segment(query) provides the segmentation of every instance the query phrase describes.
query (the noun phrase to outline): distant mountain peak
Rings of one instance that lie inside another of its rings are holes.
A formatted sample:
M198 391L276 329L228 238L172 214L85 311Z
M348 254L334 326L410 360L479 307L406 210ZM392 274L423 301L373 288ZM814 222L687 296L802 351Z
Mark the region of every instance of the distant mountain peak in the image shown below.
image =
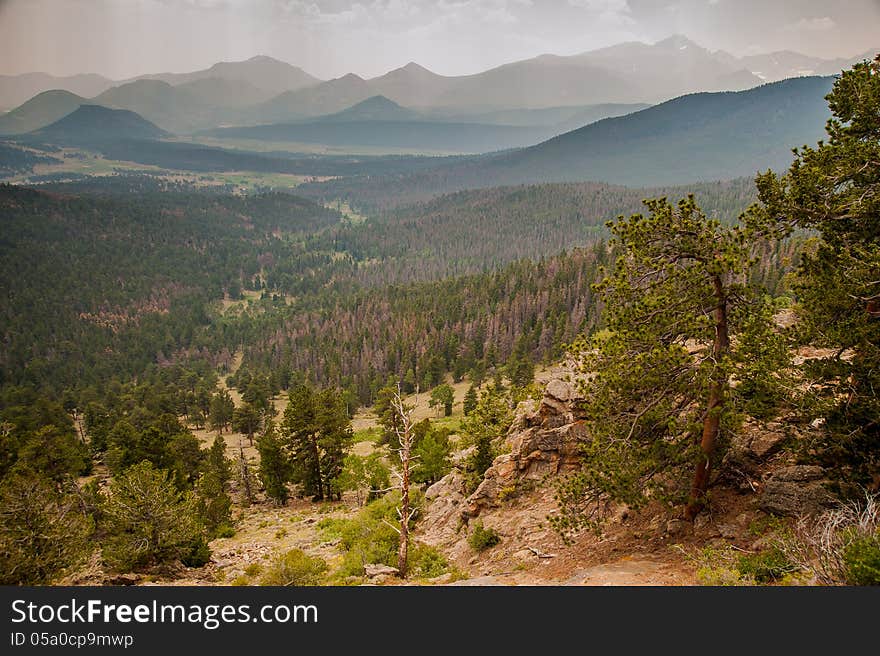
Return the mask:
M410 61L400 69L410 72L428 73L432 73L432 71L417 63L413 61Z
M45 127L27 134L60 143L88 144L123 139L147 140L165 137L170 135L138 114L129 110L108 108L100 105L90 104L83 104L79 108L55 122Z
M383 95L374 95L351 106L339 112L322 117L318 120L323 122L374 121L408 121L417 120L421 117L418 112L404 107Z
M349 73L341 77L337 78L337 81L354 82L364 82L364 78L363 78L356 74L352 73Z
M673 34L666 38L656 42L654 45L655 47L679 49L680 50L689 48L702 49L704 48L684 35L680 34Z
M375 95L360 102L353 106L352 109L355 107L387 107L400 108L401 106L383 95Z

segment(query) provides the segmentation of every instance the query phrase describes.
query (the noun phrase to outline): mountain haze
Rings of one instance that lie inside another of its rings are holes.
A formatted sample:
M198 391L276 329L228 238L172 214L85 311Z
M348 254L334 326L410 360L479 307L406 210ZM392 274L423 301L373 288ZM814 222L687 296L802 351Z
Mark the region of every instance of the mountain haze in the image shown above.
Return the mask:
M164 81L143 79L114 87L92 99L92 103L108 107L129 110L138 114L168 131L176 133L184 133L215 124L222 110L203 96L199 96L200 84L194 88L187 84L175 87Z
M323 122L381 121L407 121L424 120L424 116L418 112L404 107L380 95L371 97L337 113L324 116L316 120Z
M441 76L414 62L367 80L352 73L324 82L297 67L263 55L239 62L221 62L197 72L148 74L119 83L92 74L60 78L40 73L0 77L0 107L15 107L46 90L66 90L98 104L135 111L169 131L184 134L215 127L242 126L294 122L338 113L379 95L403 107L460 122L529 126L554 125L561 131L585 125L601 115L574 118L573 108L598 105L621 104L645 106L694 92L744 90L766 82L807 75L832 75L859 59L872 57L871 51L855 58L825 59L784 51L740 58L719 50L709 50L678 34L653 44L631 42L569 56L548 54L499 66L473 75ZM41 116L25 117L30 108L22 107L15 122L29 127L40 124ZM491 114L519 112L515 117L492 119ZM606 116L627 112L609 111Z
M168 135L167 133L134 112L86 104L59 120L26 136L32 138L53 143L87 146L121 140L144 140L157 139Z
M241 62L220 62L206 69L187 73L164 73L139 76L126 81L147 80L159 80L175 86L206 79L218 79L228 81L246 82L270 97L288 91L296 90L319 83L320 80L307 73L300 68L272 58L260 55Z
M90 103L87 99L64 90L54 90L43 92L35 96L24 104L9 112L0 116L0 134L9 135L24 134L48 125L71 113L84 104Z
M300 187L300 193L326 198L343 198L373 206L392 206L458 190L528 183L593 181L636 186L678 184L753 176L757 170L782 169L790 162L791 148L817 141L823 136L822 127L830 114L824 97L834 84L831 77L813 77L785 80L746 91L690 94L625 116L605 119L524 149L436 168L407 176L337 180Z
M113 81L99 75L91 74L84 74L65 77L59 77L43 73L28 73L19 75L0 75L0 110L15 108L42 92L50 90L64 90L83 97L89 98L101 93L114 85Z

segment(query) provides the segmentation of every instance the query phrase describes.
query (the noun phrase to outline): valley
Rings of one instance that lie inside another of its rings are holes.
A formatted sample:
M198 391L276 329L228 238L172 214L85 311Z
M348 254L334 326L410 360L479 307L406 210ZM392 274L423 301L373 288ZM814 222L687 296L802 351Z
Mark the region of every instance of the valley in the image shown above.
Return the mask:
M734 55L676 34L647 43L629 41L567 54L542 54L463 74L440 74L414 62L377 74L319 75L269 56L128 76L0 75L0 218L0 583L5 585L342 586L509 586L876 585L880 535L878 447L878 182L880 56L822 57L783 50Z

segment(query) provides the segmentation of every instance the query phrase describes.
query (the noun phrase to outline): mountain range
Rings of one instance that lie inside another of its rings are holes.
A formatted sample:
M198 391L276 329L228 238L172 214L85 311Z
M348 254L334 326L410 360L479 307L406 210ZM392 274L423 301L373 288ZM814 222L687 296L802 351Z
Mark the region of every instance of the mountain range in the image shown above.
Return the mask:
M679 184L754 176L758 170L783 169L791 163L791 148L814 143L824 135L822 127L830 114L825 98L834 83L833 76L794 78L744 91L689 94L624 116L601 120L527 148L445 164L407 175L339 179L301 186L297 192L324 199L343 198L358 206L374 209L423 201L441 194L467 189L551 182L594 181L633 186Z
M168 131L183 134L216 127L287 123L337 113L378 95L406 108L449 117L479 114L480 118L467 121L505 125L511 110L522 112L613 103L656 103L697 91L741 90L788 77L833 74L873 52L849 59L826 60L785 51L739 58L722 51L711 51L678 34L653 44L625 43L572 56L545 55L507 64L473 75L441 76L413 62L380 76L367 80L352 73L324 82L297 67L262 55L242 62L223 62L196 72L151 74L118 83L92 74L61 78L39 73L0 77L0 107L17 107L14 120L9 120L10 114L0 116L0 133L15 134L40 122L22 104L47 90L64 90L100 105L134 111ZM43 98L42 115L52 117L61 110L47 109ZM70 107L70 97L55 96L60 106Z
M339 112L296 122L213 129L200 134L217 139L232 139L297 144L320 144L330 147L347 147L458 153L481 153L529 146L577 127L611 116L617 116L641 109L643 105L605 105L570 108L567 114L559 114L560 122L554 123L508 125L502 122L480 121L481 116L443 117L403 107L384 96L374 96Z

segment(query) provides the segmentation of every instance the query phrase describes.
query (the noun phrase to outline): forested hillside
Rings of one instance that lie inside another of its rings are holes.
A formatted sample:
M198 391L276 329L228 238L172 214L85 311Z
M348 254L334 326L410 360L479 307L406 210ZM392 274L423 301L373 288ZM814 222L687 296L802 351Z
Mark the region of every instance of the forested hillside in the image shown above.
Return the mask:
M476 563L499 576L556 569L556 581L574 581L565 564L575 540L618 558L647 546L658 559L706 563L690 579L740 583L773 582L878 583L880 334L878 192L880 56L843 73L818 109L829 78L801 78L740 93L696 94L566 134L532 149L462 158L255 153L177 142L134 112L86 105L27 138L0 145L0 169L17 173L39 167L27 183L0 188L0 583L102 582L113 576L177 577L186 566L213 582L307 585L407 579L448 582ZM659 182L753 171L757 176L633 188L585 179L597 171ZM764 169L798 135L818 133L830 109L826 141L795 149L786 173ZM268 543L294 545L267 565ZM244 526L261 540L227 542ZM608 541L596 537L611 523L618 532ZM135 159L166 168L134 168Z
M200 332L208 320L208 303L229 294L238 298L242 280L259 273L261 259L283 254L288 240L337 222L338 213L293 196L273 195L248 198L150 194L133 198L99 199L90 197L58 196L5 186L0 189L2 232L0 272L3 302L0 323L4 337L0 354L0 382L23 383L56 391L72 385L97 384L115 377L133 376L181 350L197 349L204 344L216 352L223 337Z

